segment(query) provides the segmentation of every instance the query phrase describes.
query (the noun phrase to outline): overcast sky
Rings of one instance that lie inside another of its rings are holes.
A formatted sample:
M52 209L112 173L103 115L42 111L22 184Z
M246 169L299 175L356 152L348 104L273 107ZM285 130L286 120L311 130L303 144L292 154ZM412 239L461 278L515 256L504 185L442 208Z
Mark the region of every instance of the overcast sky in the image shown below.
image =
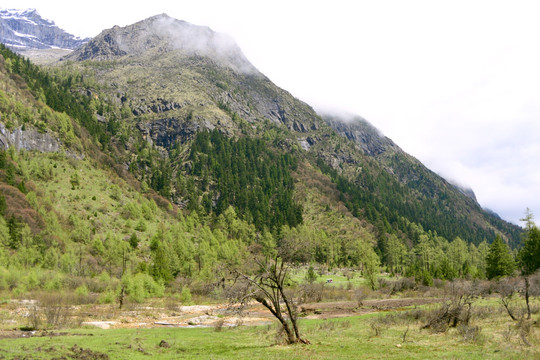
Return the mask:
M95 36L104 29L117 25L124 26L160 13L229 34L235 39L251 62L275 83L318 109L345 111L363 116L406 151L440 174L474 190L481 205L495 211L505 219L518 224L527 206L540 218L540 1L399 1L316 1L273 0L269 1L180 1L106 1L4 0L0 6L11 8L35 7L42 16L55 21L58 26L78 36Z

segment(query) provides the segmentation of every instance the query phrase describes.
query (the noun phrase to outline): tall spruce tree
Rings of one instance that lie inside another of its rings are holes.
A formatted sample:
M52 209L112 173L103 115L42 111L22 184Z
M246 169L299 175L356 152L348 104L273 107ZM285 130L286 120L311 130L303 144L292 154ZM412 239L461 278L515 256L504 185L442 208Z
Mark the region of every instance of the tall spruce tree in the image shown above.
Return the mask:
M486 270L486 274L488 279L498 278L512 274L515 268L515 262L511 253L507 245L503 241L499 234L497 235L494 241L490 246L488 254L486 258L487 267Z
M526 235L524 245L518 254L518 259L521 272L525 282L525 297L527 306L528 318L529 320L531 317L531 311L529 301L529 291L530 285L528 277L540 268L540 230L538 229L533 221L533 216L529 209L527 209L525 218L521 220L526 222Z

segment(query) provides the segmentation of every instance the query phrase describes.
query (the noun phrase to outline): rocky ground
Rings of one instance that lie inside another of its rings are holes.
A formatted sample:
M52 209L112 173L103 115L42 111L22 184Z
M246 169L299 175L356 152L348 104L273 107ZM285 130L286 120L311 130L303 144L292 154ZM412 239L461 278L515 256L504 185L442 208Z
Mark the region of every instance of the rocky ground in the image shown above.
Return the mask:
M176 306L170 304L164 307L150 304L144 306L128 305L123 310L111 305L83 305L64 308L65 314L65 325L72 327L96 327L104 329L119 328L186 327L207 327L220 326L229 327L241 325L258 325L269 324L274 321L272 316L261 304L253 303L241 312L237 307L224 304ZM366 314L378 311L399 310L403 308L437 302L436 298L403 298L399 299L383 299L365 300L360 307L357 302L348 301L326 302L302 304L299 308L300 312L300 317L310 319L321 319L343 317ZM66 334L59 331L36 330L33 326L36 317L40 316L42 325L48 316L52 316L50 312L39 308L38 302L31 300L17 300L6 303L1 306L1 321L0 338L9 338L39 336L57 336Z

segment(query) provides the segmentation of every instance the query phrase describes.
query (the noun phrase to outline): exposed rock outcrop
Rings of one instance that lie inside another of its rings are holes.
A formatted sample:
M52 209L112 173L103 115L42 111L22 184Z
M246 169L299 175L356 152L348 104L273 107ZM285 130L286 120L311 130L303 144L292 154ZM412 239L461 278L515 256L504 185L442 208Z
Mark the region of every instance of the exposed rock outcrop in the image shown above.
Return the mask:
M161 52L179 50L189 56L201 56L208 57L220 64L242 73L253 73L257 71L246 58L234 40L226 35L215 32L207 27L194 25L184 21L174 19L162 13L126 27L115 26L102 32L84 46L68 56L68 59L77 61L92 60L110 60L127 55L138 55L150 50Z
M41 133L33 128L22 130L22 127L18 127L12 131L6 128L4 124L0 122L0 148L6 149L12 146L19 150L36 150L42 152L58 152L61 147L61 142L53 137L48 133Z
M396 150L397 146L388 138L381 133L367 121L360 117L356 117L347 121L336 117L328 116L323 116L323 118L328 125L338 133L347 138L355 142L363 151L367 155L372 156L376 156L385 152L390 149Z
M202 129L212 130L215 127L210 124L205 122L201 123L190 121L183 121L176 118L166 118L148 122L141 122L136 125L145 140L158 146L169 149L178 141L183 143L192 138L196 133Z

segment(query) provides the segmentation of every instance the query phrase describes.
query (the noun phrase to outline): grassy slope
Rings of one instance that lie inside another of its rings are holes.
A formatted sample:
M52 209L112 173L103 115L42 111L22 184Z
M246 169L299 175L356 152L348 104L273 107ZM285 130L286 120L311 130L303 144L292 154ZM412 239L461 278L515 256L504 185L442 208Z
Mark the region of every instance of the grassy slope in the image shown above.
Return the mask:
M26 176L38 189L38 211L40 207L39 203L50 203L62 220L74 216L85 222L93 234L104 235L109 232L119 235L131 235L137 222L143 218L147 224L147 233L151 234L156 232L159 222L169 222L172 216L157 207L154 203L137 192L123 180L110 170L100 169L89 159L81 160L69 158L59 154L49 154L34 153L20 156L21 165L26 168ZM79 185L72 186L72 178L78 177ZM129 211L130 207L135 207L135 211ZM141 231L138 235L145 235ZM144 219L143 210L146 214Z

